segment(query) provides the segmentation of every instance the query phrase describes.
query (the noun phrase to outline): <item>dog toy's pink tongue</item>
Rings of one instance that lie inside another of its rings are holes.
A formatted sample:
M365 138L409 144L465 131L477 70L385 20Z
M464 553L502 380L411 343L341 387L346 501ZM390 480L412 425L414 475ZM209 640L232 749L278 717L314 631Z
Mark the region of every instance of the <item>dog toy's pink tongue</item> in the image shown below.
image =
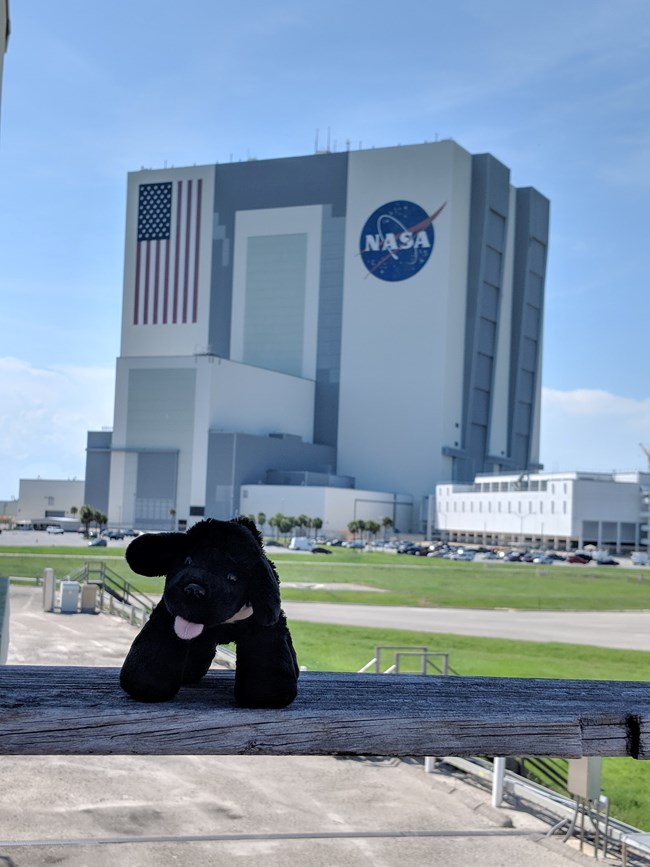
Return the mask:
M190 622L179 616L176 616L174 622L174 631L179 638L186 640L190 640L200 635L204 629L204 625Z

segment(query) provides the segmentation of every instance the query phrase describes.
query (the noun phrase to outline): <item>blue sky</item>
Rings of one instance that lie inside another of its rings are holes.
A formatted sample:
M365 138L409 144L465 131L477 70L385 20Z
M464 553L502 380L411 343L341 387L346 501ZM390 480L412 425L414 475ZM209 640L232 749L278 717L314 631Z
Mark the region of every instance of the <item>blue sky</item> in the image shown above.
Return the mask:
M335 149L389 146L452 138L472 153L491 152L509 167L514 185L535 187L551 199L551 237L546 291L541 459L548 470L646 468L639 441L650 445L649 269L650 225L650 5L648 0L548 0L543 6L514 0L438 0L406 6L383 0L331 0L324 4L284 0L236 4L219 0L116 0L102 4L81 0L11 0L12 36L5 59L0 141L0 499L18 495L18 478L83 478L86 430L112 425L114 366L119 350L126 172L142 168L312 154L316 140Z

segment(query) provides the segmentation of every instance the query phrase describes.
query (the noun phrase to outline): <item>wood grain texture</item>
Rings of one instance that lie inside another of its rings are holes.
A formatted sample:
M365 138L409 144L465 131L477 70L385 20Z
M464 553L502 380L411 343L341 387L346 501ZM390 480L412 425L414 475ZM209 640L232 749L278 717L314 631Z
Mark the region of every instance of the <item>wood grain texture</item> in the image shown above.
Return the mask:
M404 756L443 755L522 755L576 757L599 755L650 758L650 685L642 682L619 682L400 675L394 676L302 672L297 700L287 709L238 709L233 700L234 672L211 671L199 686L184 688L172 702L145 705L129 699L118 686L118 668L0 666L0 754L50 755L61 754L158 754L381 755Z

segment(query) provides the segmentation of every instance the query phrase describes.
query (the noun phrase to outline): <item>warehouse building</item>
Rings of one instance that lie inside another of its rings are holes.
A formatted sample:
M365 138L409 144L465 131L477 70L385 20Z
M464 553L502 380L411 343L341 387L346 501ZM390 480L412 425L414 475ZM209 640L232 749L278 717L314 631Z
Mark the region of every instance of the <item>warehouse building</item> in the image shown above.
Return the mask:
M538 473L478 475L473 483L468 485L441 484L437 486L436 495L430 499L429 527L451 541L503 546L509 545L566 550L581 549L587 546L619 552L627 552L648 547L648 522L650 515L650 472L607 473L565 472L561 473Z
M116 523L153 529L189 525L204 516L223 518L268 508L270 493L283 514L302 513L308 486L323 488L317 502L342 504L319 516L334 529L355 518L375 518L399 507L399 530L419 532L426 526L428 497L440 481L471 482L476 473L539 470L540 378L549 203L535 188L514 188L507 168L490 154L471 155L452 140L435 143L292 158L134 172L128 178L121 352L117 362L114 430L89 433L85 499ZM326 491L349 491L330 498Z

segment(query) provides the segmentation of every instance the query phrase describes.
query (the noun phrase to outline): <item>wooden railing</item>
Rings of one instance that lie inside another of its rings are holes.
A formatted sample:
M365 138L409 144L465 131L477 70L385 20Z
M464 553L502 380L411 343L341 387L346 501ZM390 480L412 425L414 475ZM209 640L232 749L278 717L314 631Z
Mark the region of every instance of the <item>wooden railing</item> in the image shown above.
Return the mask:
M493 756L526 755L563 757L604 756L631 756L638 759L650 759L650 685L642 682L574 681L404 675L390 679L367 674L301 673L298 699L289 708L252 710L235 707L233 696L234 672L212 670L199 686L184 688L175 700L162 704L141 704L130 699L119 689L118 669L32 666L0 666L0 754L50 755L73 754L254 754L287 755Z

